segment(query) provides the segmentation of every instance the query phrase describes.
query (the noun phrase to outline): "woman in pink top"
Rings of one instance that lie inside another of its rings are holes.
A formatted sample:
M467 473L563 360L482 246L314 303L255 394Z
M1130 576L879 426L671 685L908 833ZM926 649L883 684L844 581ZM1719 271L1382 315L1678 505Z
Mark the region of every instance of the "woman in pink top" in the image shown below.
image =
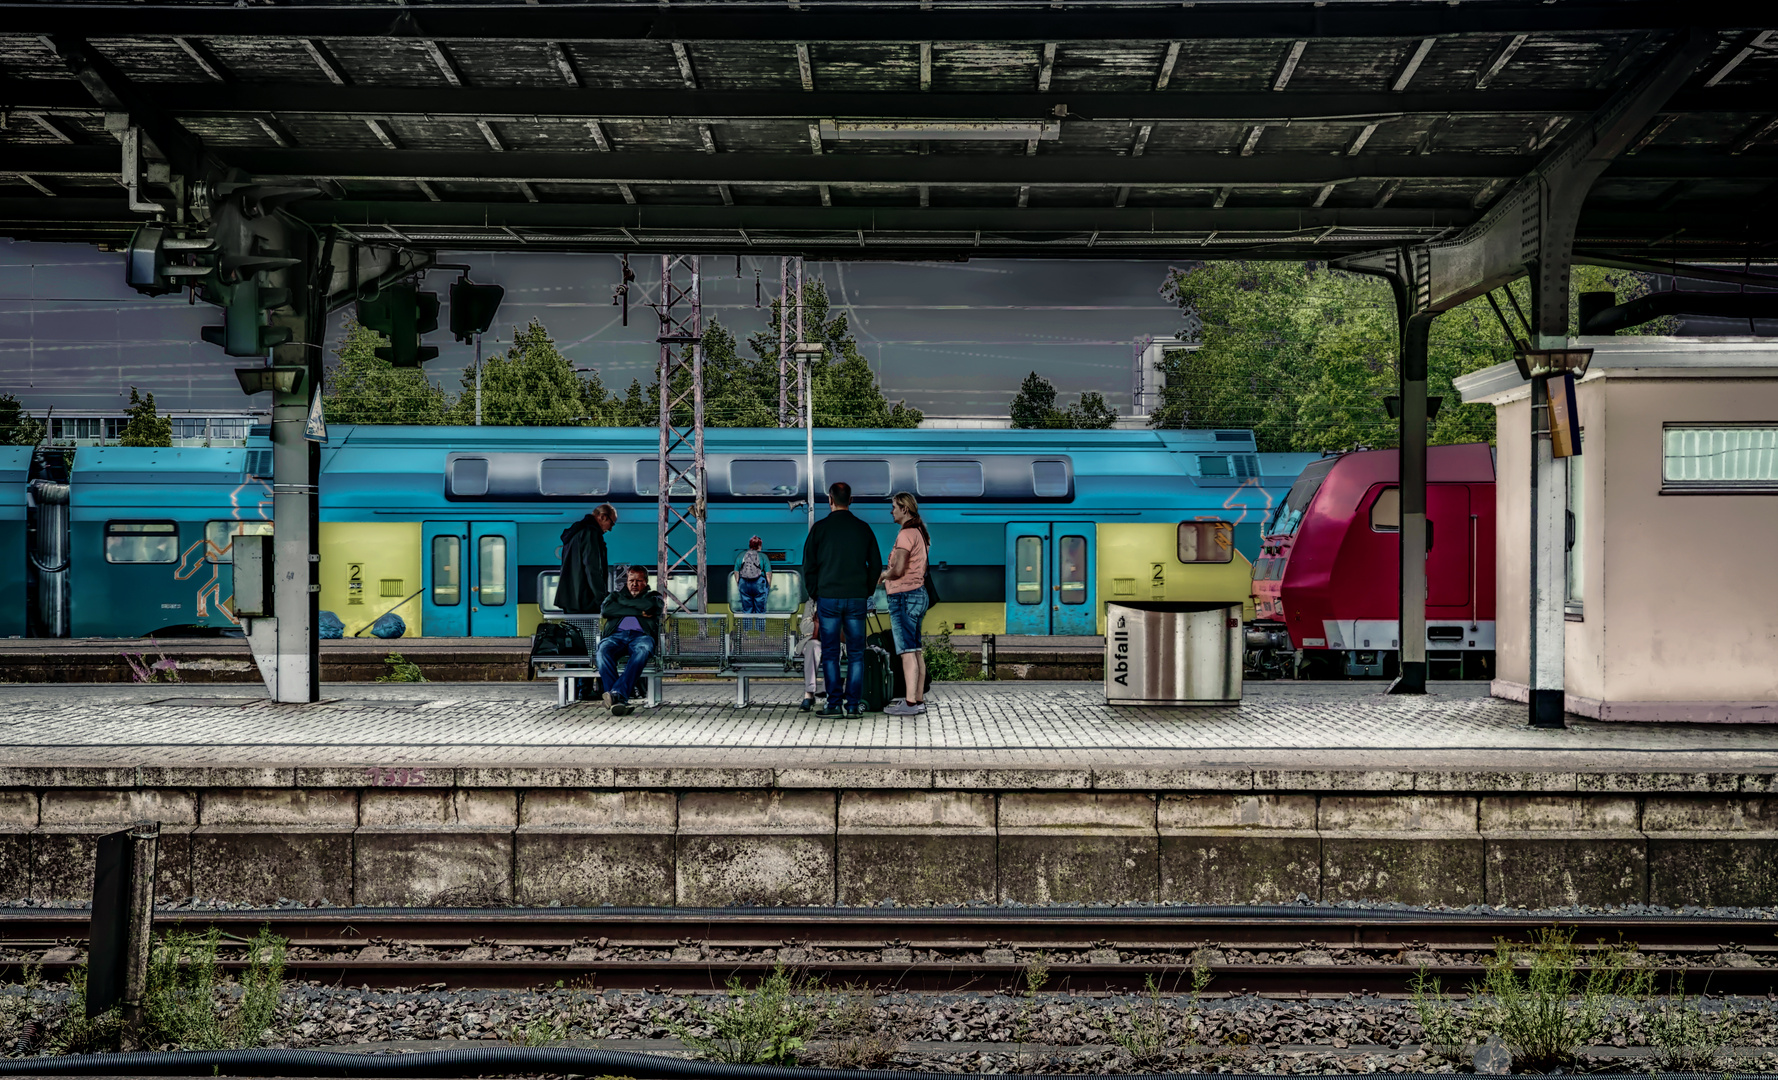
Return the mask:
M907 699L889 704L883 711L889 715L918 715L926 711L923 699L926 676L926 667L919 623L930 606L926 584L930 539L913 494L903 492L895 495L892 502L892 516L901 527L882 577L888 597L891 629L906 681Z

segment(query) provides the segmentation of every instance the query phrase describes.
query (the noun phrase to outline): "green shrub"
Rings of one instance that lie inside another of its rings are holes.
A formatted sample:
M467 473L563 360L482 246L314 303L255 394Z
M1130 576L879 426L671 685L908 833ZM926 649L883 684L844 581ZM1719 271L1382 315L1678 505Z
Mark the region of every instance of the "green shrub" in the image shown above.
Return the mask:
M1551 928L1533 933L1527 967L1518 963L1528 955L1523 948L1499 939L1494 957L1486 961L1483 983L1471 989L1478 999L1472 1011L1475 1029L1493 1032L1512 1055L1515 1069L1544 1071L1572 1066L1577 1051L1605 1031L1613 1005L1623 998L1645 998L1653 972L1628 965L1635 948L1600 948L1590 957L1590 970L1583 975L1579 970L1580 950L1573 945L1573 931Z
M928 636L923 645L928 673L934 682L972 681L981 679L979 665L964 655L957 652L951 643L951 630L948 626L935 637Z
M423 683L428 681L418 665L408 660L401 653L389 653L384 660L390 667L390 672L384 675L378 676L376 681L383 683Z
M675 1022L669 1024L675 1035L689 1048L710 1060L735 1064L792 1065L823 1020L823 1010L809 1001L808 996L818 990L818 982L792 974L781 964L754 989L749 990L735 977L727 982L729 997L726 1004L710 1007L694 1001L687 1004L694 1021L690 1024ZM709 1034L694 1030L694 1025L709 1028Z
M1644 1017L1645 1030L1657 1067L1667 1072L1712 1072L1722 1067L1722 1050L1745 1033L1746 1025L1741 1017L1726 1007L1714 1014L1704 1014L1695 999L1686 995L1681 978L1665 1002L1656 1007L1651 999Z
M226 1017L217 992L222 982L217 957L221 933L213 928L202 935L175 930L163 934L151 953L143 1037L151 1045L175 1044L188 1049L248 1048L259 1045L273 1020L280 997L287 942L263 928L248 944L248 967L239 981L239 1000Z

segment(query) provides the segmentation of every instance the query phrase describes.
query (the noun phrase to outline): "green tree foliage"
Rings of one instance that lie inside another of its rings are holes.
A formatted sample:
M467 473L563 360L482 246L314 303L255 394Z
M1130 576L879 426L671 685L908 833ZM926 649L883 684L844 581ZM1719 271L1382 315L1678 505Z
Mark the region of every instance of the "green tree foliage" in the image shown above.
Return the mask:
M327 420L343 424L404 424L433 425L447 423L448 400L445 391L431 383L420 369L398 369L375 355L374 349L388 344L387 337L349 320L344 339L336 351L339 363L326 375L323 405Z
M10 394L0 394L0 445L34 446L42 441L47 433L44 422L26 414L18 398Z
M1056 390L1049 381L1032 372L1024 379L1009 408L1014 429L1107 429L1113 426L1116 416L1100 393L1091 391L1083 392L1078 401L1064 409L1056 408Z
M1013 429L1035 429L1053 427L1052 420L1056 411L1055 407L1056 391L1053 385L1033 371L1026 376L1010 405L1010 416Z
M817 427L863 428L914 428L923 420L923 413L901 401L889 402L850 332L848 318L843 314L833 315L824 284L817 281L804 285L804 340L823 344L823 354L809 360L814 407L814 422ZM751 365L750 378L762 403L768 403L773 423L776 419L778 364L778 325L782 315L780 303L774 300L768 328L748 339L757 361Z
M601 384L597 389L597 401L592 400L592 386L577 373L569 360L563 356L542 324L534 319L526 327L515 332L513 344L506 352L485 357L481 373L483 425L576 426L591 422L586 418L603 413L607 400ZM449 422L459 424L475 423L476 377L473 363L463 370L460 392L449 412Z
M1261 451L1312 451L1396 445L1396 423L1387 417L1382 398L1397 391L1397 326L1393 299L1385 282L1311 263L1224 262L1173 270L1161 293L1199 315L1204 327L1199 349L1168 351L1161 365L1167 382L1151 422L1154 427L1253 428ZM1477 299L1443 314L1433 323L1429 347L1429 394L1444 400L1428 434L1433 444L1494 440L1494 410L1487 405L1462 405L1452 379L1511 359L1512 346L1486 299ZM1646 293L1649 284L1637 274L1582 266L1574 270L1573 292L1613 289L1621 302ZM1527 284L1512 285L1521 306L1529 310ZM1668 327L1658 322L1639 329L1644 333L1668 332ZM1578 315L1571 304L1571 333L1578 333Z
M120 445L138 447L171 447L172 428L171 419L157 414L153 393L142 396L133 385L130 392L130 405L127 411L128 420L120 435Z

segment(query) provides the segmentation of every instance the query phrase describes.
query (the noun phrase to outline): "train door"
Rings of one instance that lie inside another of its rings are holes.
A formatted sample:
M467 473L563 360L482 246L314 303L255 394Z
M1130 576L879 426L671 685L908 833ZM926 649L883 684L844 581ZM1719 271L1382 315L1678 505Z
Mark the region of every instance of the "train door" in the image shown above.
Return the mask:
M1098 632L1095 591L1096 531L1091 522L1009 522L1006 535L1006 633L1017 635L1090 635Z
M503 522L424 522L422 536L424 559L422 625L427 636L514 636L517 632L516 552L516 524Z
M1463 484L1429 484L1427 491L1428 522L1432 532L1430 548L1426 559L1428 607L1466 607L1471 602L1472 570L1472 537L1468 486Z

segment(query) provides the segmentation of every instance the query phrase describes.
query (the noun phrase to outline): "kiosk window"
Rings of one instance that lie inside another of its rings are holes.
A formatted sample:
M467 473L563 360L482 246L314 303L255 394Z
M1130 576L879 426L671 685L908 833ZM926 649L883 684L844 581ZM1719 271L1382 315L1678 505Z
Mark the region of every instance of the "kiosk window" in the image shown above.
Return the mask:
M1778 424L1667 424L1663 430L1663 492L1760 490L1771 491L1778 488Z

